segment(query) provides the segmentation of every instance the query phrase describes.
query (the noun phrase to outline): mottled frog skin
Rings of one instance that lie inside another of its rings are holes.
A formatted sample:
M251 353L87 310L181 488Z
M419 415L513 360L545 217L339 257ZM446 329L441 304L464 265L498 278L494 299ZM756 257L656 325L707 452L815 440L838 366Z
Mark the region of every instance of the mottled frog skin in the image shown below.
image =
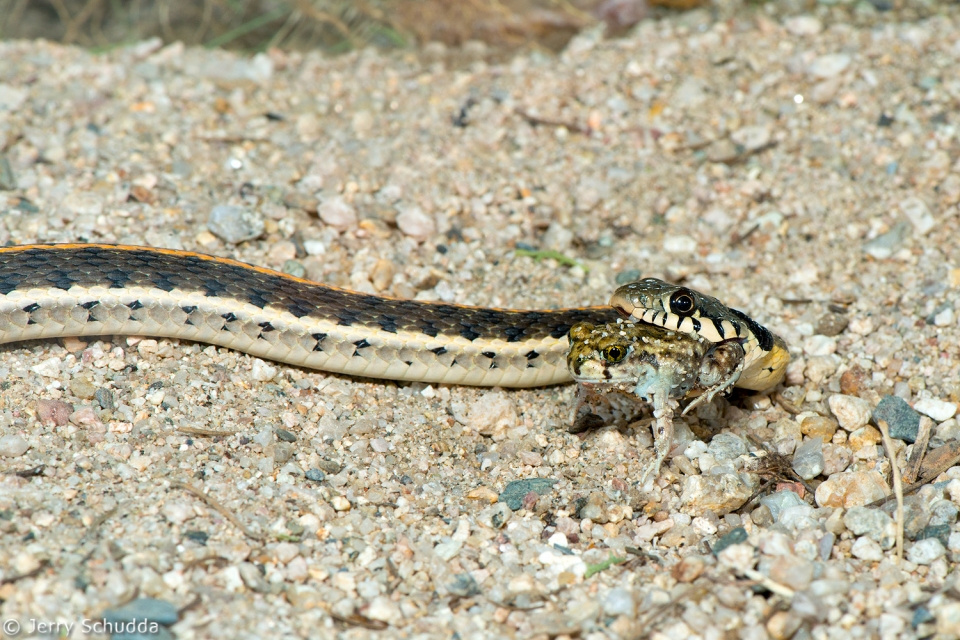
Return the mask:
M644 475L643 481L652 473L655 478L662 462L671 448L673 436L673 416L682 399L693 398L684 413L735 385L743 369L744 351L740 343L735 341L716 343L694 335L673 331L645 323L618 322L599 325L580 323L571 327L568 369L578 385L580 400L575 428L581 430L639 414L639 402L650 403L655 418L654 431L656 459Z

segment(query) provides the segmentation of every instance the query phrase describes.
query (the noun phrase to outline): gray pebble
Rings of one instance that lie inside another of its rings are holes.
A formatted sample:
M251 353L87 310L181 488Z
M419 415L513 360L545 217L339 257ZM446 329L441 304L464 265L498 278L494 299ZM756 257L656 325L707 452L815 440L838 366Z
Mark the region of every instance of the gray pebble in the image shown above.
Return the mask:
M716 556L720 554L723 550L732 545L741 543L746 541L749 536L743 527L736 527L720 538L717 541L712 548L712 553Z
M864 251L876 259L881 260L889 258L898 250L902 247L906 239L909 235L911 226L908 222L900 222L893 227L887 232L871 240L864 244Z
M112 390L105 388L98 388L95 392L94 397L102 409L109 411L113 411L116 407L115 396Z
M325 473L334 475L339 473L342 467L338 462L330 460L321 459L318 463L319 468L323 470Z
M146 620L167 626L175 624L178 620L178 614L176 606L168 602L152 598L138 598L119 608L105 610L102 615L107 621L119 623L134 620Z
M780 514L786 509L806 504L795 492L788 490L783 490L763 497L760 501L761 505L765 506L769 509L772 519L775 521L779 520Z
M256 238L264 232L265 224L260 214L239 206L227 205L218 205L212 209L207 222L207 227L209 231L227 243L235 244Z
M451 594L462 597L470 597L480 593L479 587L476 581L470 573L460 573L455 576L452 582L448 583L446 587Z
M606 614L612 616L624 615L630 618L634 618L636 605L632 593L628 590L621 587L610 589L603 601L603 609Z
M719 433L713 437L708 446L709 453L719 462L735 459L747 452L747 448L743 439L736 435L731 433Z
M30 445L23 437L17 434L12 434L0 437L0 456L5 457L18 457L24 454L29 449Z
M623 285L640 280L641 276L641 271L638 269L630 269L618 273L615 278L615 283L618 285Z
M306 275L306 269L303 264L296 260L288 260L283 263L281 270L284 273L299 278L304 278Z
M281 428L276 428L275 432L278 438L282 441L290 443L297 441L297 436L289 431Z
M321 482L325 480L326 476L320 469L312 468L306 472L305 477L309 480L313 482Z
M532 478L511 482L504 488L499 497L499 502L504 502L511 510L516 511L520 509L522 505L522 500L525 495L531 491L535 492L539 495L548 495L553 489L553 485L559 480L547 478Z
M246 586L255 592L266 593L270 592L270 585L264 578L257 566L248 562L243 562L238 567L241 578Z
M920 414L913 409L905 400L896 396L884 396L872 413L872 421L877 424L881 419L887 422L891 437L899 439L909 443L915 443L920 423Z
M8 191L16 189L17 185L17 181L7 157L4 155L0 155L0 190L6 190Z
M894 544L896 535L893 520L888 514L879 509L858 506L850 508L844 515L843 520L844 526L858 536L864 535L880 544L882 548L888 549Z
M930 519L928 523L928 527L941 526L946 525L948 528L955 523L960 512L955 504L950 500L943 499L934 501L930 506L929 510L930 514Z
M817 476L823 471L825 462L823 451L823 441L822 437L818 436L807 440L795 448L793 463L793 468L799 476L805 480L810 480Z

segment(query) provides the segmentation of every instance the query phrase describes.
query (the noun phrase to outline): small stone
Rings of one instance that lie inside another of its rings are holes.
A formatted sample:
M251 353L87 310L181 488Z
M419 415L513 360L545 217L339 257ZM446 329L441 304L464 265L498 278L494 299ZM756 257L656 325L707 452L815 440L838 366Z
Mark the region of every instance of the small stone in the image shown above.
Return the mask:
M381 595L374 598L370 603L365 612L366 617L393 625L402 621L403 615L398 605L392 601L389 597Z
M783 490L767 495L760 499L760 503L768 509L773 521L778 521L782 512L787 509L806 504L796 492L788 490Z
M633 596L630 590L620 587L616 587L607 592L602 604L604 612L608 615L613 616L624 615L632 618L635 614L636 606Z
M152 598L138 598L116 609L108 609L102 613L103 619L116 624L128 623L132 621L141 621L145 620L166 626L174 625L179 619L177 607L173 604L163 600ZM115 637L125 636L131 638L140 636L134 632L129 634L115 634ZM155 637L160 637L160 634L149 634Z
M839 365L839 360L835 353L823 356L812 356L807 358L804 373L804 378L818 386L835 373Z
M778 611L769 618L766 624L767 631L774 640L788 640L793 637L803 623L803 619L798 615L791 611Z
M797 447L794 453L793 464L793 469L799 476L805 480L811 480L822 472L824 468L824 458L822 449L823 445L823 438L819 436L805 440L801 445Z
M870 404L861 398L839 394L834 394L827 400L831 411L837 418L839 425L848 432L853 431L869 423L871 415Z
M679 561L671 570L672 577L679 582L684 583L690 583L697 579L705 570L707 566L705 561L700 556L687 556Z
M837 336L845 330L849 323L849 317L845 314L830 312L820 317L815 328L815 333L831 337Z
M937 636L943 638L951 638L960 636L960 602L949 602L935 610L936 620L936 628Z
M339 231L346 231L357 226L358 218L355 208L350 204L341 196L334 196L323 201L317 208L317 213L320 219L326 224Z
M238 565L239 574L244 584L250 589L255 592L262 593L270 593L270 586L257 566L249 562L243 562Z
M933 320L933 324L938 327L943 327L952 326L954 323L956 318L954 310L951 306L935 314Z
M251 368L251 375L253 379L262 382L266 382L274 379L278 372L277 367L272 366L259 359L254 359Z
M622 271L616 274L615 282L618 286L638 281L642 276L642 272L637 269L630 269L628 270Z
M851 547L851 554L859 559L872 562L878 562L883 559L884 553L879 544L875 541L865 536L858 538Z
M7 457L20 457L30 448L30 444L21 436L17 434L6 435L0 438L0 456Z
M818 334L811 336L804 341L803 349L806 356L827 356L836 352L837 345L836 338Z
M348 499L342 496L334 496L330 501L331 506L337 511L347 511L351 509L351 505Z
M714 436L708 446L708 452L719 462L721 462L735 459L747 452L746 444L743 439L736 435L731 433L723 432Z
M32 371L40 376L50 378L59 377L62 364L62 360L57 357L51 357L30 368Z
M71 392L80 399L87 400L93 398L96 391L96 387L88 377L75 377L70 380L69 387Z
M902 398L895 396L885 396L879 402L872 415L873 422L877 423L881 420L886 421L892 438L897 438L909 443L915 442L920 427L920 414L912 408Z
M288 563L300 554L300 550L298 545L290 542L280 542L273 551L278 561L284 564Z
M511 510L516 511L521 508L524 496L531 492L535 492L538 495L549 495L553 490L553 486L558 480L546 478L531 478L529 479L519 480L508 483L499 496L498 501L506 503Z
M396 266L392 261L385 259L378 259L370 273L370 280L374 287L378 291L383 291L391 286L396 270Z
M856 453L869 447L875 448L882 440L882 435L877 429L869 425L856 430L850 434L848 442L853 451ZM870 455L861 455L858 457L867 458L871 458L876 456ZM871 452L871 449L867 449L867 453Z
M791 34L799 36L810 36L818 34L822 31L823 26L820 20L814 16L804 15L790 17L784 20L784 26Z
M776 582L797 591L802 591L808 588L814 577L814 564L795 555L785 555L778 558L776 562L770 567L769 577Z
M878 236L864 244L864 251L879 261L889 258L902 247L906 239L910 235L911 225L907 222L899 222L887 232ZM870 332L855 331L861 335L865 335Z
M733 142L743 147L746 151L751 152L759 150L765 147L770 143L771 133L769 127L761 125L752 125L743 127L732 133L730 137Z
M816 415L814 416L808 416L804 417L800 424L800 430L802 434L811 437L821 437L824 441L828 441L833 437L837 430L838 424L836 420L825 416Z
M843 395L857 396L862 387L865 375L863 370L857 366L844 372L840 378L840 390Z
M305 473L305 478L313 482L323 482L327 476L320 469L312 468Z
M919 565L928 565L940 558L946 555L946 550L940 540L936 538L927 538L916 542L907 550L907 558L909 561Z
M275 433L280 440L288 443L292 443L297 441L297 436L291 432L281 428L276 428Z
M485 436L493 436L495 441L505 438L506 430L516 426L518 417L513 401L504 393L493 392L486 394L471 405L465 425Z
M112 390L101 387L96 390L94 397L101 408L108 411L113 411L116 407L115 395Z
M896 529L893 519L885 512L879 509L856 506L847 510L843 516L844 526L858 536L866 536L880 544L882 548L887 549L891 548L895 542L896 536Z
M756 561L755 556L754 549L750 544L741 543L739 544L733 544L725 548L716 555L721 564L740 572L752 569Z
M890 494L890 489L882 475L875 469L860 471L836 473L819 485L816 490L815 497L818 505L822 507L842 507L847 508L864 505L885 497Z
M845 470L849 467L853 459L853 453L851 449L844 445L838 445L831 443L825 443L823 447L824 466L822 474L828 477Z
M400 206L401 210L396 219L397 226L402 233L419 241L424 241L436 233L436 224L433 217L424 212L423 209L415 205Z
M851 62L851 57L846 54L838 53L840 54L829 54L818 57L812 62L808 68L808 73L815 78L825 79L834 77L840 74L848 67Z
M236 244L259 237L265 231L265 222L260 214L242 207L230 205L218 205L212 209L207 222L207 227L209 231L227 243Z
M697 241L692 237L685 235L678 235L676 236L668 236L663 239L662 247L664 251L669 253L686 254L692 254L696 252L697 248Z
M42 399L37 401L37 406L38 416L43 424L53 424L58 427L68 424L70 415L74 412L74 407L66 402L59 400Z
M723 473L715 475L697 475L685 477L680 501L687 507L686 511L702 513L708 510L718 513L726 513L736 510L750 498L756 488L756 477L752 474Z
M954 417L957 412L957 406L955 403L947 402L932 398L923 398L916 401L913 406L914 410L928 416L937 422L944 422Z
M29 95L27 90L23 88L19 88L5 83L0 83L0 110L11 112L19 110Z
M911 196L901 201L899 207L907 219L912 223L915 230L919 235L925 235L936 226L936 222L925 202L916 196Z

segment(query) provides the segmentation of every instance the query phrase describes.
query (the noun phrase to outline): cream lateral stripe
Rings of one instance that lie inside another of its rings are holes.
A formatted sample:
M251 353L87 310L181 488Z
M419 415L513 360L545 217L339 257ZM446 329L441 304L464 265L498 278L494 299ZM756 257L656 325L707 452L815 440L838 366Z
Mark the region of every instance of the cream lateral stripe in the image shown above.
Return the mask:
M136 287L118 289L74 286L68 292L55 288L12 291L0 297L0 342L71 336L120 335L144 335L192 340L239 350L257 356L301 366L366 377L402 379L438 383L517 387L542 386L570 380L565 363L567 340L550 338L509 343L502 340L470 341L463 337L440 334L434 337L410 331L391 332L364 326L344 326L308 316L300 317L269 306L262 309L250 303L193 292ZM539 355L531 360L526 355L534 351ZM483 354L495 353L494 359Z

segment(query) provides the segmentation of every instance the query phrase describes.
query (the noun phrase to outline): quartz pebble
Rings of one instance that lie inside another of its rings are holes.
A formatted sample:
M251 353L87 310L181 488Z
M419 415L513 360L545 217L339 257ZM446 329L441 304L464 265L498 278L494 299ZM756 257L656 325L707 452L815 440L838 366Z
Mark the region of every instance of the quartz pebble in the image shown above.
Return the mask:
M231 205L217 205L211 211L207 223L207 229L217 237L230 244L236 244L259 237L264 232L265 224L261 215L245 208Z
M317 207L317 213L320 219L328 225L339 231L346 231L356 226L358 221L356 210L342 197L336 196L325 200Z
M0 437L0 456L7 457L21 457L31 446L22 436L13 434Z
M947 402L932 398L923 398L916 401L913 406L914 410L928 416L938 422L943 422L952 418L957 414L957 405L951 402Z
M815 493L817 504L823 507L841 507L848 508L867 504L884 497L889 494L890 489L882 475L874 469L863 471L850 471L834 474L818 486Z
M847 431L853 431L867 424L871 417L871 407L866 401L856 397L839 394L830 396L828 400L828 404L832 413L835 415L840 426Z
M946 554L946 550L940 540L933 538L927 538L916 542L907 549L907 558L909 561L919 565L928 565Z
M809 480L817 476L823 471L824 467L823 442L822 437L818 436L805 441L795 449L793 460L793 468L799 476L805 480Z
M397 225L402 233L420 241L425 240L434 234L436 230L436 226L433 218L425 213L419 206L413 205L403 206L396 218Z

